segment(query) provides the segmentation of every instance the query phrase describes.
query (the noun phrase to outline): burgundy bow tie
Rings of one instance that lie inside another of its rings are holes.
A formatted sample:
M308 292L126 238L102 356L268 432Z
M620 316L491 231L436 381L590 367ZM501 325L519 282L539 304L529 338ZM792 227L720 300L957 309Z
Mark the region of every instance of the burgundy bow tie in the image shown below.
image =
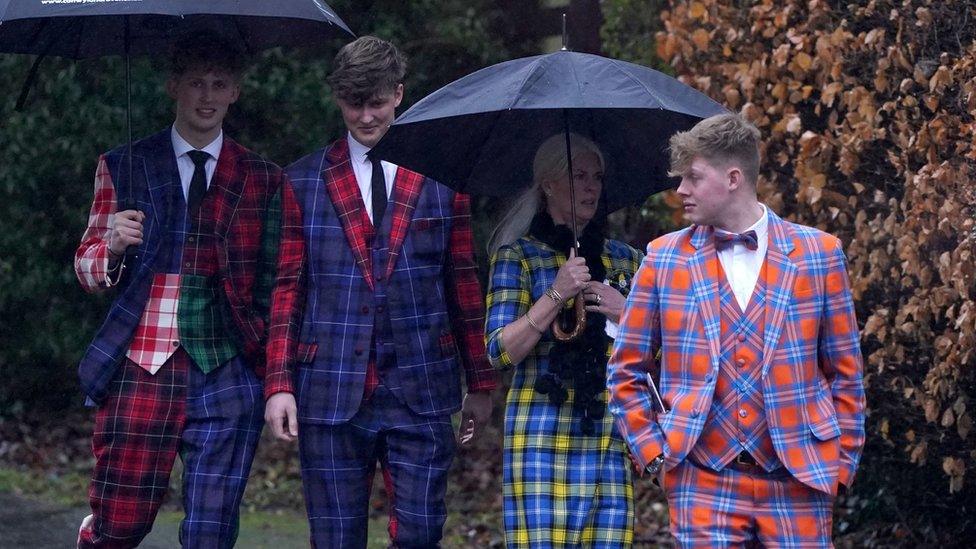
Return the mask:
M747 248L754 251L758 249L758 238L755 230L750 230L739 234L733 233L714 233L715 245L717 250L724 250L729 248L736 243L741 243Z

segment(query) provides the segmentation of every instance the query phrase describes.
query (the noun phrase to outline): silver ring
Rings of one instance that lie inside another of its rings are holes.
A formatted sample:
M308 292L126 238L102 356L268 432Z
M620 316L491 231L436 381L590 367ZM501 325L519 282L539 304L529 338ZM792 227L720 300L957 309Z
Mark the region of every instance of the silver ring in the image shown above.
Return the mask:
M596 304L599 306L602 300L602 296L601 294L597 294L596 297Z

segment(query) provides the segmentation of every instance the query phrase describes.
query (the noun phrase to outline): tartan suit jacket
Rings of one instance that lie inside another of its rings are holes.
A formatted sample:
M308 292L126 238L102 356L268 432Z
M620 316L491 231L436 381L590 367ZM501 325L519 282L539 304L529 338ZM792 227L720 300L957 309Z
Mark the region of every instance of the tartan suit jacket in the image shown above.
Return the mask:
M349 420L361 406L374 331L374 277L385 276L388 312L392 324L397 362L407 406L418 414L428 416L448 414L461 409L459 358L465 369L468 391L494 389L498 377L486 360L483 337L484 303L474 260L469 198L406 168L398 168L386 215L392 216L388 265L372 266L371 241L374 231L367 214L350 160L346 137L301 159L287 168L302 213L309 260L306 282L306 308L301 330L297 371L270 372L265 396L281 391L297 394L299 420L333 425Z
M183 302L193 298L181 295L181 308L192 307L200 318L187 317L196 337L209 339L201 330L210 330L214 346L221 345L229 336L245 355L260 377L268 369L281 369L281 364L294 360L301 305L299 287L304 256L300 216L290 184L281 169L225 136L216 169L204 202L214 223L217 265L194 265L197 270L217 273L212 282L230 319L229 325L213 321L209 307ZM147 302L155 272L167 272L171 255L170 226L180 218L173 209L184 205L178 199L181 185L169 128L132 144L133 182L128 181L125 145L104 154L100 162L107 166L117 197L132 196L146 216L143 225L143 242L133 256L127 257L117 295L106 318L80 362L79 374L84 392L96 403L101 401L126 352ZM107 241L83 242L81 248L107 245Z
M762 388L768 424L776 454L795 478L814 489L835 495L838 483L850 485L865 441L864 420L865 401L859 337L842 246L838 239L818 230L784 221L769 210L769 245L766 258L767 286L762 372ZM642 467L663 452L667 470L679 464L696 444L713 403L720 358L720 325L718 263L711 227L695 225L651 241L626 305L608 368L611 410ZM658 415L648 388L647 374L660 378L661 395L670 412Z

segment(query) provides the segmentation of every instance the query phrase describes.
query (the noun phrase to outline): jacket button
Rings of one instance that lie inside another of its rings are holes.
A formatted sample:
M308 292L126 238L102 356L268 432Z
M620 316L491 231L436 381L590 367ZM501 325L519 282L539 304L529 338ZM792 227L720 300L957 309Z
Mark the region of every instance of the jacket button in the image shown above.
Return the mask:
M699 414L699 413L698 409L694 409L693 411L692 409L691 416L693 418L697 418Z
M705 378L706 382L711 382L713 378L713 376L710 372L709 374L707 374Z
M172 344L175 347L179 347L180 343L179 341L173 341Z
M364 305L361 309L361 312L365 314L368 313L369 313L369 307Z
M737 338L739 342L743 342L746 340L746 336L745 335L740 333Z
M741 367L746 365L746 361L744 358L740 358L736 360L736 363Z
M377 312L382 313L384 311L384 307L382 306L377 306L376 309Z
M196 240L194 236L189 236L187 239L188 242L195 242L195 240Z
M383 281L384 277L384 275L377 275L376 277L376 281Z
M361 356L363 353L363 349L359 348L358 348L354 350L354 354L357 356Z
M748 413L745 409L740 409L738 413L740 417L744 418L747 417Z

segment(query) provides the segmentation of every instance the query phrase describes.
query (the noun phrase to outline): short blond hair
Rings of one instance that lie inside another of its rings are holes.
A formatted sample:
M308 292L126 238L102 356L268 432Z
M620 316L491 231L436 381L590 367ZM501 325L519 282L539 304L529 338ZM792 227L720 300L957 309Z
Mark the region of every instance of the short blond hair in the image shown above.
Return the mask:
M677 177L685 173L695 158L701 158L713 164L729 165L733 164L740 168L746 180L754 186L758 180L760 160L759 148L760 132L755 126L737 114L720 114L702 120L690 130L674 134L670 139L670 176Z

